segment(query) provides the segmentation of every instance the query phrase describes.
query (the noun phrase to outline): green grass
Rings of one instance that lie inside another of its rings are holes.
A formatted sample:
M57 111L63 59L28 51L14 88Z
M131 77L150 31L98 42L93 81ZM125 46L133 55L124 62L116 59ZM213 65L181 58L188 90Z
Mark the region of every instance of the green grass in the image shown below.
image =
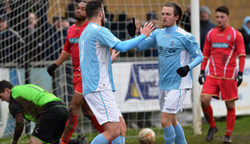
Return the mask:
M215 135L214 140L211 142L206 142L205 139L209 126L207 123L203 124L202 133L202 135L195 135L193 134L193 130L191 126L183 126L183 127L188 144L223 144L224 135L226 130L226 126L225 117L224 119L220 119L216 121L217 127L218 127L218 131ZM236 119L232 140L233 140L233 144L250 144L250 116L244 116L240 117L237 117ZM126 144L139 144L137 137L138 131L139 130L129 129L128 128L127 133ZM163 137L163 130L160 128L153 128L153 129L156 133L156 139L155 144L164 144ZM0 139L0 144L9 144L11 140L7 139ZM22 138L20 142L17 144L27 144L28 142L28 138ZM97 133L95 134L87 134L86 137L90 140L91 140L95 137Z

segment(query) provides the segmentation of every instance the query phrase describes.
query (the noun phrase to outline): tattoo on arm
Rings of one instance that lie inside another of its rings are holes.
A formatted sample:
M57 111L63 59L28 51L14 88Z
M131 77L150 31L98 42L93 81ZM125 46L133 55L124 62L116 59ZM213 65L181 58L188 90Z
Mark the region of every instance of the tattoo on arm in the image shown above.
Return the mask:
M16 126L15 129L13 142L16 141L17 142L22 133L24 124L23 115L23 113L19 113L17 114L16 114L15 118L16 122Z

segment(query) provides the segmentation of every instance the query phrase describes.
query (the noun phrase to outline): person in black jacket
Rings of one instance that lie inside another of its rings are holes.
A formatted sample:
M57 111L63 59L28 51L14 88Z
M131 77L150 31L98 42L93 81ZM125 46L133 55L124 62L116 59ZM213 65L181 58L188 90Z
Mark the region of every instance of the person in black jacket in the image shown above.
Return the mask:
M244 40L246 55L250 55L250 16L246 16L248 17L245 17L243 26L242 27L239 31L242 33Z
M213 28L217 26L212 22L210 20L211 13L208 7L206 6L202 6L200 9L200 43L201 51L203 51L203 48L205 41L206 34Z
M0 18L0 63L19 62L20 62L22 57L23 51L22 53L24 44L25 43L21 36L14 30L12 28L8 27L8 23L7 19L8 18L3 15L1 15Z

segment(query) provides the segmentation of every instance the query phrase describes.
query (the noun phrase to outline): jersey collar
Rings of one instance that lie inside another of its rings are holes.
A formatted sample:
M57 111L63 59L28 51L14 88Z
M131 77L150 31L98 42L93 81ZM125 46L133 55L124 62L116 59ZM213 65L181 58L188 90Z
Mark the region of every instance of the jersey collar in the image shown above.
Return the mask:
M178 27L179 26L175 25L167 28L166 27L164 28L167 33L170 33L176 31L176 30Z

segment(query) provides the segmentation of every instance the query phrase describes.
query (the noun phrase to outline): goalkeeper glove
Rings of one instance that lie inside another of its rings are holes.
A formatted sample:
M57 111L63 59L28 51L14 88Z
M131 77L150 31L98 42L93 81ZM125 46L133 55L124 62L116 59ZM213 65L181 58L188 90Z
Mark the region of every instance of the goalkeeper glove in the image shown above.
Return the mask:
M178 68L176 72L182 77L185 77L190 70L190 69L188 65L186 65L186 66Z
M241 85L239 84L241 84L243 80L243 75L242 77L243 73L244 72L238 72L237 76L235 80L236 82L237 80L237 87Z
M199 82L202 86L203 84L205 80L205 71L203 70L200 71L199 80ZM204 81L203 80L204 78Z
M48 74L53 77L54 77L55 73L56 68L57 70L57 66L54 62L54 64L50 65L47 69Z
M129 22L127 25L127 30L130 36L133 37L135 36L136 31L135 18L132 18L132 22Z

